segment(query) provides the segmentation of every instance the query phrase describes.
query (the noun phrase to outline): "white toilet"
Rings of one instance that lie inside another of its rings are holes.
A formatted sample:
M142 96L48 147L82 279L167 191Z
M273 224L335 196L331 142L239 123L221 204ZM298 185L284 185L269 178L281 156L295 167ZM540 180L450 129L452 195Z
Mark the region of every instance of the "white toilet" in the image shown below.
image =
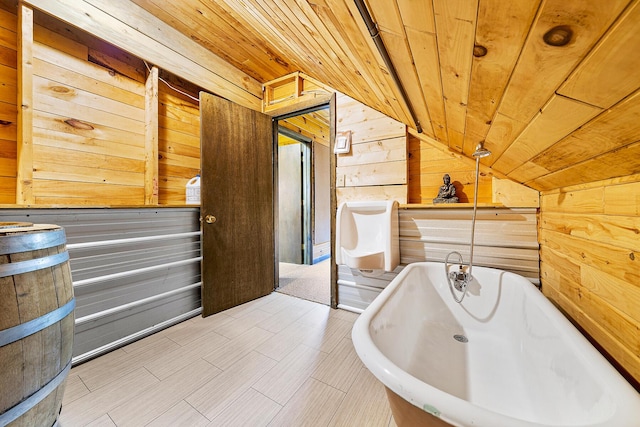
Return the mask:
M335 257L337 265L344 265L357 270L363 275L373 277L378 276L387 271L392 271L399 265L399 242L398 201L349 201L341 204L337 212L336 235L336 248Z

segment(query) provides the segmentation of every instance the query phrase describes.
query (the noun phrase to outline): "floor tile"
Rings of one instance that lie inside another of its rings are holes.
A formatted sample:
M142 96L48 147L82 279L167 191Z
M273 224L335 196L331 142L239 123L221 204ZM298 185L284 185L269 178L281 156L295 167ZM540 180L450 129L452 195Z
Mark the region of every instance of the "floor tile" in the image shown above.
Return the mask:
M259 308L246 313L244 316L235 318L231 321L226 323L223 325L213 328L214 331L221 335L231 339L235 338L254 327L268 320L273 314L262 310Z
M198 389L221 373L219 369L201 359L199 359L180 370L158 383L148 388L134 400L130 400L109 411L109 415L119 427L135 426L143 426L165 412L170 408Z
M265 341L274 335L274 334L257 327L254 327L241 335L229 341L222 347L216 349L203 358L220 369L225 370L244 356L250 353Z
M278 333L286 328L312 309L311 307L304 305L292 304L284 310L272 315L272 316L259 324L260 327L271 332Z
M333 351L324 359L314 371L311 376L316 379L345 392L349 391L359 372L364 366L355 352L352 341L344 337Z
M182 427L204 427L208 425L210 421L189 404L183 400L181 400L176 404L158 417L153 420L144 427L167 427L171 426Z
M356 380L343 401L335 416L331 421L330 426L333 427L342 426L346 427L355 426L385 427L390 424L391 416L391 412L383 385L370 373L366 367L362 367L359 372Z
M350 335L352 327L350 322L335 318L329 318L324 326L316 328L317 332L308 335L303 342L304 344L328 353L332 351L345 336Z
M63 406L60 419L63 426L68 427L84 426L96 420L114 408L134 398L134 396L141 395L147 388L159 382L157 378L152 375L144 368L138 368L138 369L74 401L67 405Z
M164 351L168 351L179 348L179 346L166 338L151 340L151 344L145 346L133 352L115 351L100 357L100 361L96 362L96 367L93 367L94 360L88 362L88 366L76 371L88 389L94 391L105 385L117 380L127 374L143 366L143 364L151 361L155 358L160 356ZM147 336L143 341L152 338Z
M233 318L222 313L218 313L203 319L204 318L199 317L188 320L189 324L187 328L179 328L173 327L164 334L164 336L181 346L185 345L196 340L209 333L216 327L232 322Z
M110 417L106 414L105 415L86 425L86 427L117 427L117 426ZM60 426L63 427L68 427L66 426Z
M285 426L315 427L328 425L333 415L340 405L345 395L345 393L311 378L309 378L295 395L283 408L269 425L270 427Z
M167 377L188 365L210 354L217 349L224 347L229 340L214 332L203 335L199 338L181 347L165 352L144 365L150 372L161 380Z
M247 426L256 427L266 426L274 417L281 410L282 406L253 389L249 389L221 412L208 426L209 427Z
M240 396L253 384L274 366L276 362L269 358L256 352L252 352L239 359L215 378L208 382L186 398L184 400L209 419L212 420L221 413Z
M282 405L286 404L287 402L306 381L314 370L316 369L327 355L320 351L301 344L254 384L253 388Z
M256 347L256 351L274 359L280 361L303 342L308 335L314 333L318 333L317 327L313 325L295 322L263 342L260 346Z
M70 373L67 377L63 399L63 405L66 405L76 400L81 397L90 393L90 391L84 384L78 375L74 373Z

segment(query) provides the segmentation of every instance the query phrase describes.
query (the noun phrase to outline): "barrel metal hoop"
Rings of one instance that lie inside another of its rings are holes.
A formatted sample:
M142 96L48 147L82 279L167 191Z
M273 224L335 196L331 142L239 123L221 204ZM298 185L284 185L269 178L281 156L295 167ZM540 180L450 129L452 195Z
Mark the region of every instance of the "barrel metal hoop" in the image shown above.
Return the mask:
M31 272L38 270L55 266L63 263L69 260L69 253L67 251L56 254L24 261L0 265L0 278Z
M72 298L71 300L62 306L37 318L1 331L0 332L0 347L7 345L38 332L55 323L63 319L73 311L76 303L75 298Z
M2 236L0 240L0 255L22 252L26 252L58 246L66 243L66 236L63 228L50 231L46 230L38 233L26 233Z
M52 392L65 380L71 367L71 361L69 361L65 367L50 381L37 391L24 400L0 415L0 425L6 425L14 421L36 405L49 395Z

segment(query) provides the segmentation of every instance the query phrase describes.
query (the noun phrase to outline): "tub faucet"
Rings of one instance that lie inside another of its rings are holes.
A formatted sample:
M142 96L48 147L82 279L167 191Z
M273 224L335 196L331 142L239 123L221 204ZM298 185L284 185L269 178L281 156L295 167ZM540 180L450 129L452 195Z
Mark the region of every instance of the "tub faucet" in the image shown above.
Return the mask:
M471 281L473 277L468 272L463 271L463 267L461 264L458 271L453 271L449 272L449 279L453 284L456 290L460 292L464 292Z
M445 270L446 276L452 296L457 303L461 303L465 296L467 291L467 287L473 278L471 273L472 265L469 263L467 271L464 271L464 264L462 255L458 252L454 251L447 254L445 261ZM453 266L453 263L449 264L449 259L452 255L456 256L458 259L459 270L449 271L449 265ZM455 295L454 289L463 294L460 298Z

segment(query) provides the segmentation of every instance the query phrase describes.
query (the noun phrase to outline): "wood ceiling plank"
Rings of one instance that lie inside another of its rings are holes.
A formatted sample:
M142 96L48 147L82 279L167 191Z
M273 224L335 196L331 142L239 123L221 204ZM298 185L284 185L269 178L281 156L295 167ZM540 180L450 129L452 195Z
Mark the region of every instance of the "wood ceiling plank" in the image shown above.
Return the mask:
M323 21L331 23L329 30L340 36L346 49L352 51L357 58L358 67L355 71L354 79L358 80L360 75L367 76L366 80L371 83L369 88L362 88L368 93L368 99L379 98L368 104L373 108L395 119L408 122L410 118L407 106L401 98L398 90L381 58L365 24L354 2L349 0L320 0L316 3L322 3L323 7L319 9ZM352 97L365 99L361 93L344 93Z
M422 91L416 90L406 90L406 88L411 88L420 87L420 82L418 78L413 59L406 37L385 31L381 31L381 36L391 59L394 64L402 85L405 89L408 99L421 126L423 131L430 136L434 136L434 132L432 127L430 118ZM410 125L415 128L417 127L411 120Z
M624 9L629 0L613 0L606 2L594 2L590 0L578 0L570 2L563 0L547 0L543 5L533 25L498 110L502 114L522 122L529 122L547 102L573 69L586 55L593 45L598 41ZM556 26L569 26L573 32L571 40L566 46L550 46L543 41L543 35Z
M605 108L610 107L640 87L640 56L638 52L640 45L640 32L638 28L640 21L640 1L635 1L633 6L629 8L571 75L558 92L563 95Z
M357 81L360 75L366 81L367 85L361 85L360 92L350 93L336 86L337 89L350 96L359 98L375 109L397 119L401 120L408 117L406 109L400 102L391 86L392 83L386 74L381 73L377 58L374 53L375 48L359 15L353 15L343 0L320 0L315 2L313 7L319 18L324 24L329 32L335 36L344 51L350 56L355 67L352 78ZM353 36L353 34L362 34L362 37Z
M400 36L404 36L404 27L396 1L382 0L368 0L368 10L374 21L378 24L378 28L382 31L388 32Z
M169 2L157 0L131 0L166 23L177 29L239 69L261 82L267 81L294 71L287 60L270 49L263 39L255 36L249 31L243 31L242 23L220 12L220 8L216 7L216 3L193 0L181 2ZM233 45L233 49L228 48Z
M396 0L397 6L400 12L402 19L403 26L417 31L435 34L435 19L432 0L422 0L418 1L414 0Z
M475 44L486 49L486 56L475 56L480 53L474 54L472 67L466 119L466 132L463 152L470 156L473 152L478 139L483 140L488 133L500 100L505 90L539 6L540 1L522 0L505 2L501 0L480 1L478 12L478 17L475 38ZM469 128L473 129L470 133Z
M332 36L314 10L309 6L307 2L295 0L284 0L281 8L288 7L289 11L287 15L294 23L296 18L299 23L299 27L303 30L305 37L316 50L324 52L325 59L325 67L330 67L337 80L332 81L341 81L347 85L351 91L360 91L359 83L350 75L351 70L357 69L349 56L345 54L341 47ZM328 84L333 87L329 82Z
M354 93L359 95L362 101L375 108L382 110L387 110L388 106L380 103L380 99L384 99L383 91L384 87L380 88L379 82L375 80L370 67L366 65L362 58L362 55L358 55L350 46L347 40L343 37L343 33L337 29L333 23L333 19L328 15L334 16L336 11L330 10L319 4L310 5L309 3L297 0L296 2L310 21L310 23L318 34L336 53L339 57L343 57L347 67L341 70L343 78L357 86ZM364 82L358 83L359 75L363 78Z
M261 16L262 22L268 22L275 32L282 43L296 46L302 50L302 54L298 56L302 61L299 69L305 69L310 76L321 75L324 83L332 87L337 83L351 93L355 90L351 79L344 79L333 61L340 60L334 53L327 54L322 46L318 44L299 20L296 14L292 12L286 4L278 4L264 0L249 0L254 4L253 13Z
M509 146L522 132L526 127L528 123L518 121L504 115L497 113L493 120L490 128L485 140L485 148L491 151L492 155L481 159L481 163L491 167L499 158L502 154Z
M548 174L552 172L544 167L537 164L531 160L530 160L518 166L509 176L510 178L522 183L524 182L528 182L534 179Z
M297 133L310 139L314 142L321 144L329 148L329 138L325 136L326 132L322 133L324 134L315 133L307 128L302 128L295 125L287 121L280 121L278 125Z
M269 50L279 52L280 56L287 58L286 62L297 71L303 67L298 58L304 57L304 52L289 40L283 40L282 35L277 28L260 13L260 9L250 4L243 5L235 8L227 3L211 3L210 7L215 9L216 13L229 23L238 22L236 30L244 31L252 33L258 39L263 41L265 46L269 46ZM235 31L229 35L230 39L235 39Z
M492 166L505 173L510 177L517 180L511 173L524 163L547 149L559 140L565 137L582 125L600 113L602 109L560 96L554 95L550 101L519 136L504 152Z
M284 125L289 129L293 130L311 138L316 141L325 143L323 144L328 146L329 136L329 124L320 123L312 121L308 115L302 115L300 116L296 116L279 121L279 125Z
M278 3L262 0L250 0L256 4L256 8L261 8L264 18L270 21L278 31L282 39L293 38L296 42L304 51L304 60L315 69L323 66L327 67L325 71L327 75L331 75L331 81L325 82L331 86L335 81L336 76L333 71L333 61L342 62L335 54L325 52L324 48L317 43L307 30L311 25L304 25L296 14L292 12L286 3Z
M410 90L410 88L421 88L420 81L415 64L398 5L395 1L379 0L369 0L369 10L372 17L379 29L379 33L400 80L403 89L406 94L406 99L414 113L415 119L419 122L423 132L431 137L435 137L434 131L424 95L422 90ZM415 128L419 127L412 117L408 124Z
M636 174L640 173L640 142L636 142L593 158L581 163L573 164L561 170L535 179L524 184L540 191L544 191L554 189L559 187L558 183L562 183L562 186L568 186L604 180Z
M449 147L457 151L462 151L462 141L465 130L466 113L468 101L470 79L478 4L478 0L434 0L434 6L438 47L447 121L447 128L449 136Z
M419 87L425 100L430 120L434 138L442 143L447 144L448 140L446 120L446 115L444 107L438 50L436 36L429 32L418 31L410 27L406 27L406 33L419 81Z
M640 139L640 89L632 96L601 114L533 159L532 162L550 172L559 170L570 164L576 164L636 141Z

